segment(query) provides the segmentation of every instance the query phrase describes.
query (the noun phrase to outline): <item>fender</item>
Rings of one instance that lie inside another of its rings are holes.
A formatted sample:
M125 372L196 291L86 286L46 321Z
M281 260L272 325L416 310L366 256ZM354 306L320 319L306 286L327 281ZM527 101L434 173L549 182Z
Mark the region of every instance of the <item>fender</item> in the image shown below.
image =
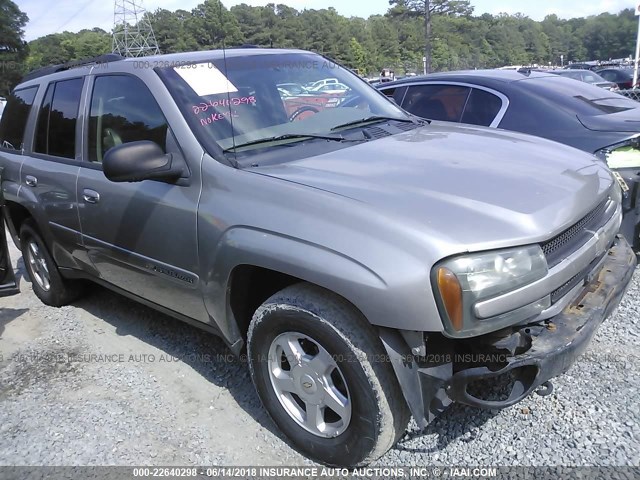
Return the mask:
M205 304L209 313L217 322L222 333L229 344L241 348L242 336L229 304L230 281L233 269L241 265L249 265L277 271L323 287L345 298L361 311L370 322L375 323L376 299L381 297L380 292L385 290L387 286L384 280L369 268L339 253L318 245L272 232L246 227L235 227L225 232L215 250L210 254L202 251L203 272L211 272L204 280L203 285Z

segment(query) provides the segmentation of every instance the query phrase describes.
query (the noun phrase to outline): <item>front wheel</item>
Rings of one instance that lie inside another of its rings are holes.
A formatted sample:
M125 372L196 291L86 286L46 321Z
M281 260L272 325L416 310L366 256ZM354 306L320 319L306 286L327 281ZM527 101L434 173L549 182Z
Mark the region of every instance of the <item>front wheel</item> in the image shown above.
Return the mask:
M409 418L409 412L390 364L386 360L383 347L374 329L355 308L343 299L321 288L306 284L299 284L287 288L268 299L254 314L248 333L248 350L252 378L262 402L274 421L296 449L315 460L330 465L349 466L367 464L383 455L404 434Z

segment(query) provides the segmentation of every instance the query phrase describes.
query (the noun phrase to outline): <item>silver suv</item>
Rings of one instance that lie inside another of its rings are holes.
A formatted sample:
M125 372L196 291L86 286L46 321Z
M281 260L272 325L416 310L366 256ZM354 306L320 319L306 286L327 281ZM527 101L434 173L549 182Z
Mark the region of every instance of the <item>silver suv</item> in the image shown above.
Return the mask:
M617 233L621 220L621 191L607 168L590 155L546 140L478 127L431 123L409 115L350 71L317 54L292 50L232 49L133 59L106 57L82 64L55 66L30 74L11 96L0 129L0 162L6 223L22 251L34 292L46 305L59 306L75 300L88 279L222 337L236 355L247 350L251 375L264 406L294 447L316 460L335 465L361 465L380 457L403 435L411 414L422 428L453 402L494 409L512 405L531 393L549 394L549 379L564 372L587 347L598 326L620 302L636 264L635 254ZM283 94L277 85L315 82L333 77L349 88L340 94ZM484 384L504 381L503 395L496 398Z

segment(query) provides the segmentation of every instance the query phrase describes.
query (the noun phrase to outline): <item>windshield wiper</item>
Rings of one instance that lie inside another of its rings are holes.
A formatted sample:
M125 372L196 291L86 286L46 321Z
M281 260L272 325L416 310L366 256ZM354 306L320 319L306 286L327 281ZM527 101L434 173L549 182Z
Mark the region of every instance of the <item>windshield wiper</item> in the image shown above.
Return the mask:
M340 135L331 135L309 134L284 134L278 136L268 137L247 142L239 144L222 151L227 152L235 150L239 148L284 140L294 139L300 139L300 140L309 138L343 142L344 141L358 141L354 139L346 139Z
M400 118L389 116L370 116L364 118L341 124L332 128L331 131L334 131L339 129L366 123L382 121L388 120L409 123L416 123L416 120L408 118Z

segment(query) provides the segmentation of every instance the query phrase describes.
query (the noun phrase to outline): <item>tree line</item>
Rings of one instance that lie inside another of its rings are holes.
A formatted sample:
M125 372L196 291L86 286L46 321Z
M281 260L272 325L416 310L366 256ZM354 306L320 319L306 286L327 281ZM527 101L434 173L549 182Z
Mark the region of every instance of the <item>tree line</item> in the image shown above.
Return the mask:
M298 10L283 4L271 4L255 7L243 4L226 9L219 0L206 0L190 11L161 9L147 13L162 53L211 49L249 44L278 48L297 48L319 52L364 74L377 74L384 68L394 68L396 73L423 72L423 56L427 55L433 71L497 67L507 65L559 65L563 56L564 62L628 57L634 50L638 19L631 8L615 14L606 13L585 18L561 19L553 14L537 22L524 15L475 15L468 0L391 0L388 13L365 18L341 16L334 8ZM0 60L2 64L0 91L5 92L26 71L43 66L95 56L111 51L111 33L98 28L51 34L26 43L22 41L26 15L10 0L0 0ZM7 61L16 62L17 68L7 68Z

